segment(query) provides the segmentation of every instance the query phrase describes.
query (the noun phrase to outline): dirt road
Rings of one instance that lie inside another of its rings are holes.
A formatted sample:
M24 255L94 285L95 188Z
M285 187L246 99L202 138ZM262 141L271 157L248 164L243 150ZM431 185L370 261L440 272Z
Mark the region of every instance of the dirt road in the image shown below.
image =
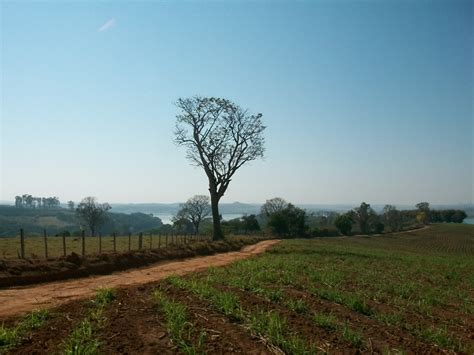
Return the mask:
M69 301L93 296L99 287L111 287L116 288L131 285L144 284L162 279L173 274L180 275L204 269L211 266L222 266L238 260L260 254L280 241L277 240L267 240L245 247L241 251L225 253L165 263L149 267L121 272L103 276L97 276L67 281L62 281L32 286L0 290L0 319L34 310L40 308L50 308L60 305Z

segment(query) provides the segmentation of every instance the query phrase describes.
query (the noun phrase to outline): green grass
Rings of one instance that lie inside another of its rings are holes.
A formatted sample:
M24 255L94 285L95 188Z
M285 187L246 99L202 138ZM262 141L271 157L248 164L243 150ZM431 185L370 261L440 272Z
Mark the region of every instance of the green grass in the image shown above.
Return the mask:
M264 339L268 343L288 353L299 354L311 354L317 352L306 341L295 335L290 333L285 318L273 311L268 312L262 311L253 312L249 310L244 310L239 301L238 297L230 292L222 291L213 287L209 284L210 278L206 280L199 280L192 278L173 277L168 277L167 282L171 285L181 289L190 291L202 299L207 301L218 311L225 315L232 320L244 323L245 326L258 336ZM303 307L304 303L298 302L295 307ZM280 289L279 294L283 293Z
M22 339L28 332L32 330L40 327L49 316L49 311L44 309L38 310L32 312L19 321L15 326L11 327L6 327L2 324L0 327L0 353L15 347L16 345L20 343Z
M308 311L308 307L305 302L305 301L301 299L287 298L285 300L285 304L288 308L294 312L299 313L304 313Z
M465 344L464 344L452 336L445 328L435 327L423 327L414 331L419 337L437 345L442 348L456 351L461 352L465 352L466 350Z
M96 336L97 331L104 327L106 320L103 314L105 309L116 297L116 290L109 288L101 288L97 290L95 298L91 302L92 307L85 318L81 321L79 325L75 327L69 336L63 341L62 352L67 355L88 355L97 354L100 346L100 343Z
M208 301L219 311L231 318L235 320L242 320L244 317L243 311L237 297L233 294L229 292L221 291L211 286L206 282L202 282L195 279L189 279L172 276L166 279L168 283L178 288L190 291L199 297Z
M435 225L425 230L386 236L336 238L320 238L309 240L286 240L258 258L242 260L222 268L213 268L205 272L173 282L183 288L190 289L215 305L217 298L214 293L226 287L230 294L234 288L244 293L252 293L272 303L277 303L312 320L321 327L336 332L339 336L357 347L364 347L363 334L355 330L358 326L345 324L345 318L335 319L336 315L325 315L316 310L312 313L307 304L285 292L285 288L292 288L322 300L327 304L336 303L344 307L346 311L370 318L382 327L389 325L410 333L421 341L436 345L443 349L462 351L460 336L449 329L452 324L465 324L474 314L474 301L471 294L474 289L474 226L452 225ZM234 305L226 308L225 314L230 314L229 309L241 309ZM450 311L450 317L442 316L447 306ZM244 318L250 316L243 310Z
M249 327L251 331L262 337L274 346L280 348L284 353L291 354L317 354L317 349L309 345L305 340L298 336L293 334L290 334L286 319L274 311L261 311L250 314L249 319Z
M96 292L96 296L94 300L92 301L95 303L100 307L102 307L116 299L116 290L111 288L99 288Z
M317 326L329 331L335 331L338 327L337 321L335 316L331 314L319 313L315 314L314 314L313 318L314 322Z
M188 319L186 306L180 303L171 300L159 290L154 290L153 296L158 305L163 312L165 317L166 323L170 337L182 353L191 355L201 353L201 349L205 340L205 332L201 332L199 336L197 345L192 344L191 333L193 329L193 324L190 323Z
M352 329L345 323L342 329L342 335L344 339L353 345L358 348L360 348L365 345L364 344L363 337L361 333L357 331Z

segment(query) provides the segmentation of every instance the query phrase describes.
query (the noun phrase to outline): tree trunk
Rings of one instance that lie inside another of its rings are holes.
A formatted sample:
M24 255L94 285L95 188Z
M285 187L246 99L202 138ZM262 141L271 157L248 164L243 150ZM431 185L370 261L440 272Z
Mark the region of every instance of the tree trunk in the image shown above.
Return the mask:
M224 236L221 227L220 216L218 206L219 199L217 195L217 192L210 191L211 197L211 204L213 220L213 240L220 240L224 239Z

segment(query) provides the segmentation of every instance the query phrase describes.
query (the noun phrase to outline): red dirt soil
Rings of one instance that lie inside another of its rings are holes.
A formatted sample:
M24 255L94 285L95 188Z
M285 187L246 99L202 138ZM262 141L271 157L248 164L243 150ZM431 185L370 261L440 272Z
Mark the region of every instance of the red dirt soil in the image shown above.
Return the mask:
M94 276L82 279L71 280L26 287L17 287L0 290L0 320L16 315L29 312L35 309L57 307L71 301L91 297L95 294L96 290L102 287L116 288L127 286L144 284L154 282L172 275L180 275L205 269L211 266L222 266L238 260L261 254L280 240L267 240L245 247L239 251L193 258L180 261L170 262L148 267L101 276Z

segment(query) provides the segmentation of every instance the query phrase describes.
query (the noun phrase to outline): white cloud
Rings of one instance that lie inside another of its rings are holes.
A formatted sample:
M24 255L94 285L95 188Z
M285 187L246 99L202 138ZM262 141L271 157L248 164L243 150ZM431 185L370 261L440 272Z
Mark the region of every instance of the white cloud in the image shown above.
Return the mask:
M115 26L115 19L113 18L111 18L102 25L98 30L98 32L101 32L106 31L110 29Z

